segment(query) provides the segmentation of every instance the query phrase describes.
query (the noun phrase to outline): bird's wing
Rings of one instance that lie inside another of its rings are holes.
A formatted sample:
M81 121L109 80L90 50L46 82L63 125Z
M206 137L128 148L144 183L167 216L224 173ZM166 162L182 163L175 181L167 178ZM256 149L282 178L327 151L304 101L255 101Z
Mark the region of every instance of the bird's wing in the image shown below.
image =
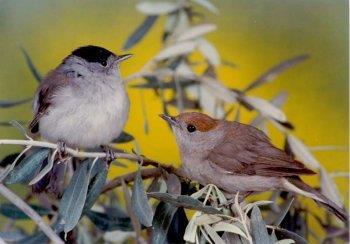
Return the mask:
M52 103L52 99L56 92L59 88L65 85L69 82L68 77L63 73L52 71L45 78L40 84L35 96L34 103L33 108L34 106L34 117L29 126L29 130L33 133L38 132L38 127L40 118L42 118L48 111L48 109Z
M234 122L229 124L230 128L230 133L227 133L222 143L211 150L209 154L208 159L213 163L233 174L255 175L264 176L273 176L277 177L288 176L292 176L306 174L314 174L314 172L305 167L302 163L294 159L283 151L273 146L265 133L251 126Z

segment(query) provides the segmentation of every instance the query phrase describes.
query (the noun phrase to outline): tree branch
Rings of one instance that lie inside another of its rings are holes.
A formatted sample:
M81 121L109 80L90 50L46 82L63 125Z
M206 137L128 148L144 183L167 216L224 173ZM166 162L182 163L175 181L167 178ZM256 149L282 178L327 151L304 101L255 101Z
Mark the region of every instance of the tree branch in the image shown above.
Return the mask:
M4 139L0 140L0 145L6 144L9 145L17 145L30 146L47 148L56 149L58 148L58 145L53 143L43 141L27 140L17 140L7 139ZM103 158L107 157L107 154L103 152L86 152L67 147L65 152L74 157L85 158ZM128 159L134 161L149 161L154 162L153 160L147 159L140 156L134 154L124 153L114 153L114 157L117 158L124 159Z
M168 173L172 173L176 175L180 178L183 179L187 179L187 178L182 169L177 169L170 165L163 165L159 163L157 163L153 161L154 162L151 162L143 163L143 166L151 165L157 167L157 168L146 169L142 169L141 171L141 175L142 179L145 179L157 177L162 175L163 171L167 171ZM103 191L102 189L102 193L106 192L122 185L122 181L126 182L127 183L133 182L135 178L137 172L133 172L131 173L116 177L108 182L104 187Z
M122 185L122 183L123 179L125 183L133 182L137 172L133 172L133 173L126 174L122 176L116 177L108 182L104 187L102 191L102 193L105 193L106 192ZM149 169L145 169L141 170L141 173L142 179L146 179L159 176L162 174L162 170L159 168L153 168Z
M27 204L20 198L1 183L0 184L0 194L4 196L6 198L25 213L28 217L30 217L47 236L54 243L62 244L64 243L57 235L52 229L51 227L47 225L39 215Z

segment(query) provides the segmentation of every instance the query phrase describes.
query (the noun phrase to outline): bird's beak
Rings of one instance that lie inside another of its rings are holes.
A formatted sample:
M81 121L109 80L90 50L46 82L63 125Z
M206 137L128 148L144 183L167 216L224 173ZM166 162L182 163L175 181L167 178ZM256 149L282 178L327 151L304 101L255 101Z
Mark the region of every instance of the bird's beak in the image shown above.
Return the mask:
M163 114L160 114L159 116L166 121L172 126L179 126L179 123L178 122L174 117Z
M126 54L118 56L117 56L116 60L118 63L127 59L128 59L134 55L131 54Z

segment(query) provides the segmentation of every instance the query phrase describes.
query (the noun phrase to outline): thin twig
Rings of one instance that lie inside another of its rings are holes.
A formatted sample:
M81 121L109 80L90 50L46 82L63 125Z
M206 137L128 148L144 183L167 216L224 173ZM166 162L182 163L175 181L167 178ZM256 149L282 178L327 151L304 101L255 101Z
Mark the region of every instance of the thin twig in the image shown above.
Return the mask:
M106 192L122 185L122 183L123 179L125 183L127 183L131 182L135 179L136 173L137 172L133 172L122 176L117 177L109 181L104 187L102 191L102 193L105 193ZM160 168L153 168L149 169L145 169L141 170L141 173L142 179L146 179L154 177L160 176L162 172Z
M188 180L187 179L186 175L181 168L177 169L170 165L166 165L162 164L152 161L144 161L142 166L147 166L151 165L157 168L143 169L141 171L141 175L142 179L146 179L151 178L158 177L162 175L163 171L167 171L168 173L172 173L176 175L180 178L184 180ZM102 194L106 192L122 185L122 180L126 183L128 183L134 181L137 172L133 172L131 173L116 177L107 183L102 191Z
M58 243L62 244L64 243L57 235L52 229L49 225L47 225L39 215L27 204L20 198L1 183L0 184L0 194L2 195L20 209L38 225L38 226L47 236L53 243Z
M2 139L4 140L0 140L0 145L4 144L11 145L19 145L39 147L49 148L53 149L57 149L58 148L57 144L42 141L26 140L20 140ZM103 152L90 152L78 151L78 150L67 147L66 148L66 153L74 157L85 158L103 158L107 157L107 154ZM143 160L146 161L155 162L155 161L132 154L126 153L114 153L114 157L116 158L133 160L134 161L139 161Z

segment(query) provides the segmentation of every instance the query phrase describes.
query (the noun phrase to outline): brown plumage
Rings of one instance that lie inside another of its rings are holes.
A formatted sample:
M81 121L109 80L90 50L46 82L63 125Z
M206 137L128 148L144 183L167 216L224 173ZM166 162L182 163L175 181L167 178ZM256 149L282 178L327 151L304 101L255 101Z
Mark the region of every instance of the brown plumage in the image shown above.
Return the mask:
M259 130L254 127L236 122L232 122L221 120L217 120L200 113L193 112L189 113L183 113L175 117L162 115L161 117L169 122L172 127L180 149L184 172L193 180L195 180L204 185L211 183L216 185L224 191L228 195L232 195L238 191L241 193L250 192L259 192L273 190L280 190L294 192L311 198L325 206L343 221L347 220L348 216L344 209L334 203L302 181L299 176L315 174L315 172L305 167L305 165L274 146L264 132Z
M46 114L49 108L52 103L52 98L54 97L56 90L63 86L67 85L68 81L68 77L64 73L53 71L51 71L39 85L38 90L34 99L34 117L29 126L30 133L37 133L39 128L38 127L40 118Z

